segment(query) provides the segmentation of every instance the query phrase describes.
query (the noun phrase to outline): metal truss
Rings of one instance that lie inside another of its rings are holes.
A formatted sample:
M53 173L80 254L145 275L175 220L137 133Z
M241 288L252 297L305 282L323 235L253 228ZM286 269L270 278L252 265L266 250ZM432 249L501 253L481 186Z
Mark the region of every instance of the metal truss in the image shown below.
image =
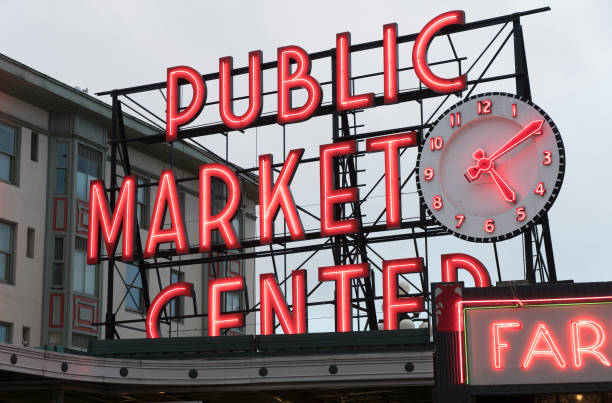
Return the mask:
M317 231L307 232L304 241L294 241L287 236L286 225L282 234L276 233L269 247L262 247L257 239L245 239L241 241L242 249L237 253L227 254L223 244L213 244L213 254L200 254L196 245L192 245L188 254L182 256L180 263L172 259L177 254L174 249L162 249L155 259L143 259L140 232L136 229L136 258L142 280L145 310L150 304L147 276L154 272L161 289L160 269L181 265L213 263L228 261L269 257L279 284L286 288L288 278L286 256L292 254L307 254L304 260L291 269L301 269L316 255L324 250L331 250L334 264L368 263L371 268L370 277L353 281L353 323L357 330L376 330L378 325L375 303L383 297L376 295L375 279L381 278L383 255L376 249L380 244L401 241L412 247L416 257L424 257L426 266L422 274L403 277L416 291L410 294L423 296L426 302L427 318L419 318L415 315L405 317L430 323L432 311L427 267L429 238L447 235L445 229L435 224L419 203L419 217L402 220L400 230L388 235L380 233L387 230L385 224L380 222L386 212L383 208L372 223L363 223L362 205L384 179L384 172L361 199L354 203L335 207L336 219L358 218L358 233L325 238ZM452 38L457 33L495 26L501 27L466 70L469 74L488 54L490 49L496 49L476 79L468 80L466 90L460 94L438 94L424 87L400 90L397 102L417 102L419 106L419 123L410 126L367 132L358 132L364 125L357 122L360 111L336 112L334 103L323 104L315 111L315 116L328 115L332 117L332 141L362 140L383 135L411 131L417 131L420 148L432 121L451 97L468 98L480 84L515 79L517 94L531 100L531 93L520 17L547 11L547 7L445 28L440 34L448 39L452 55L447 59L429 64L456 64L459 74L463 71L466 58L459 56ZM134 142L149 144L165 142L165 120L135 100L134 94L158 92L165 99L165 82L161 82L99 93L112 96L111 168L110 207L114 208L117 189L117 167L120 163L126 175L131 173L128 144ZM523 233L525 278L531 283L557 280L548 218L545 214L539 223ZM117 327L135 328L129 325L144 322L144 318L118 321L114 316L126 298L132 298L129 290L130 286L116 268L115 262L120 256L108 256L101 259L107 260L107 308L104 322L106 339L118 337ZM334 179L336 187L359 187L359 161L363 154L358 153L334 161ZM196 138L214 134L226 135L226 160L228 151L227 137L230 130L220 122L203 125L186 127L181 130L178 137L197 146L201 146ZM123 106L159 130L157 134L135 138L126 138L123 122ZM486 74L508 42L513 37L514 53L513 71L506 74L491 76ZM119 307L112 306L116 271L126 290ZM335 50L331 49L310 54L312 60L329 58L332 66L331 77L335 77ZM380 40L350 46L351 53L381 48L384 43ZM333 305L333 300L312 300L319 287L320 283L308 290L308 306ZM254 126L276 125L276 113L262 115ZM166 311L161 323L171 324L171 319L205 317L206 313L170 317ZM376 76L383 76L383 71L352 77L352 82ZM398 37L397 44L415 41L417 33ZM425 102L437 102L430 116L425 118ZM303 206L297 206L300 212L316 220L321 219ZM493 243L498 279L501 280L497 245ZM414 169L401 181L401 190L406 186L415 173ZM232 76L248 74L247 67L232 70ZM236 169L238 174L258 171L258 167ZM259 311L259 303L243 310L244 314ZM276 68L276 62L262 63L263 70ZM334 82L321 82L322 87L331 86L332 98L335 93ZM218 80L218 73L203 75L204 80ZM375 106L383 105L383 96L378 93L375 97ZM284 256L283 273L279 271L277 259ZM316 163L319 158L302 159L301 164ZM176 182L198 181L198 177L186 177ZM285 129L283 125L283 151L285 156ZM283 163L272 165L278 173ZM157 186L155 181L138 187ZM248 99L247 95L234 98L234 100ZM398 71L412 70L410 66L402 68ZM424 251L418 241L423 239ZM263 95L274 95L276 90ZM217 100L205 104L218 104Z

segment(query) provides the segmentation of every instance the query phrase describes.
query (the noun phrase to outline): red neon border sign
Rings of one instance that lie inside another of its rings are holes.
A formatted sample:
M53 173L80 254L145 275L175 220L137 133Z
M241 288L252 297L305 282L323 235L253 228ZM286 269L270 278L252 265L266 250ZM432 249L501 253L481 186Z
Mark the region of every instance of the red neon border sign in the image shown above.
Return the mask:
M457 307L456 316L457 322L459 326L459 376L458 383L463 384L469 383L465 371L465 366L467 366L467 353L464 347L465 340L464 319L464 310L469 307L470 308L509 307L508 308L541 306L548 305L562 305L571 304L575 305L612 302L612 295L607 296L577 297L542 298L540 299L501 299L497 300L493 299L479 300L461 300L456 303Z

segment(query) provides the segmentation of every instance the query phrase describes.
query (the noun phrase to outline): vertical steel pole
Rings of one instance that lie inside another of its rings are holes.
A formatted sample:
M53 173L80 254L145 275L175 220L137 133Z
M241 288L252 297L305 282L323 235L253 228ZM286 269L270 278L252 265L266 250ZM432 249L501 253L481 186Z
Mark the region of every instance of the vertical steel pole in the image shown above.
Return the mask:
M548 276L548 280L553 282L557 281L557 276L552 243L549 222L547 213L541 219L542 231L542 235L544 243L545 250L547 262Z
M532 98L524 44L524 40L522 27L518 18L513 21L514 43L516 82L516 86L517 94L529 100ZM542 229L542 235L544 243L548 273L548 281L557 281L556 269L553 250L550 229L547 214L545 214L536 225L540 225ZM535 274L532 249L532 239L531 232L528 231L524 233L525 247L525 255L527 280L531 282L535 282ZM537 226L533 228L537 231Z
M336 236L332 238L332 253L335 265L341 265L341 245L340 238ZM339 137L339 116L334 106L332 114L332 140L334 143L338 141ZM336 73L336 60L335 55L331 55L332 97L332 104L335 106L336 94L336 83L335 79ZM333 162L332 166L334 181L336 184L340 184L340 169L338 160ZM341 210L339 205L334 205L334 217L336 218L340 216Z
M531 93L528 73L526 59L522 30L520 21L517 17L513 22L514 56L515 61L516 87L516 94L526 99L531 101ZM525 263L525 278L530 283L535 283L535 271L533 259L533 241L531 228L523 232Z
M353 214L358 222L358 232L355 234L357 245L354 253L360 257L362 263L369 263L366 247L366 242L362 232L363 223L359 199L353 205ZM370 277L363 279L365 303L367 313L368 325L371 331L378 329L373 289ZM358 186L357 175L357 171L355 162L356 156L349 156L347 159L347 172L342 173L348 176L350 186ZM343 136L349 136L350 134L348 115L344 111L341 115L341 132ZM362 281L357 280L358 284Z
M114 212L115 205L117 181L116 178L117 151L117 146L115 142L117 138L118 116L118 103L117 94L112 94L112 116L111 139L111 190L109 195L110 199L110 209ZM114 256L110 254L107 265L107 305L105 319L105 339L113 339L115 332L115 316L113 312L114 284L114 267L115 263Z
M140 229L138 221L136 219L135 226L135 237L137 257L140 278L143 285L143 297L145 305L145 311L148 311L150 304L150 298L148 278L147 272L145 268L142 247L142 243L140 235ZM126 142L122 142L121 145L123 167L125 175L129 175L132 174L128 148ZM122 141L126 139L122 110L120 101L117 101L117 120L119 137Z

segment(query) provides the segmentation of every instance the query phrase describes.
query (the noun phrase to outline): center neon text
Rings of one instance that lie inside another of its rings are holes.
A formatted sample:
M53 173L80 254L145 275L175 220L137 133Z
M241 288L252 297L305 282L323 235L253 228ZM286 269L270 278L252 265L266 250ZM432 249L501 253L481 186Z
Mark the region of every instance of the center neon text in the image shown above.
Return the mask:
M275 333L275 317L285 334L300 334L307 333L307 289L306 270L298 269L291 272L291 285L292 301L289 305L273 273L260 274L259 279L260 305L260 335L270 335ZM424 305L424 296L399 296L398 277L403 274L412 273L421 273L423 269L423 258L407 258L383 261L383 304L384 330L398 330L398 317L404 313L422 312ZM364 278L370 276L370 269L368 263L318 267L318 281L330 281L335 283L336 319L336 332L351 332L352 328L351 283L354 278ZM223 329L235 328L244 326L244 312L221 312L222 293L240 291L244 289L245 282L244 277L211 278L208 282L208 336L220 336ZM148 338L160 338L159 324L162 308L179 296L195 298L193 284L186 282L178 282L165 287L155 298L151 304L146 317L146 334ZM457 270L463 269L473 275L478 272L478 278L489 280L488 273L482 263L469 255L461 254L442 255L442 266L446 268L442 275L444 282L457 277Z

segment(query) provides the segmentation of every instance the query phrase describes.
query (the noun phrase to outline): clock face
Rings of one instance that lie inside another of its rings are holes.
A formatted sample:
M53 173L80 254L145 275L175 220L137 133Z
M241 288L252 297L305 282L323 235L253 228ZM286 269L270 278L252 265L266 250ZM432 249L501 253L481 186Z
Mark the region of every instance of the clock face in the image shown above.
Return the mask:
M533 224L550 208L560 189L564 175L565 157L562 140L555 124L541 108L531 102L512 94L494 92L476 95L462 101L453 106L440 117L429 132L419 153L417 164L417 185L421 200L435 220L455 235L463 239L476 242L489 242L503 240L517 235Z

